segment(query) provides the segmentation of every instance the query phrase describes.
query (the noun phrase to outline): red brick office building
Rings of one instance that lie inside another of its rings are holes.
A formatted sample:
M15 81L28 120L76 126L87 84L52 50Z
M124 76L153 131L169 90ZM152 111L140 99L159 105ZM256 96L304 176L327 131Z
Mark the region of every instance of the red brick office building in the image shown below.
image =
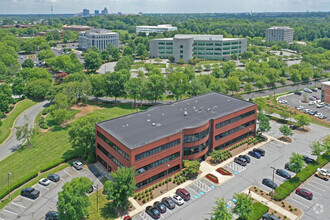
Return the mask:
M329 106L330 102L330 81L325 82L321 83L321 101L327 103Z
M183 160L204 160L208 154L214 149L218 150L228 148L234 144L256 134L256 120L257 108L256 104L229 96L213 92L206 94L165 105L159 105L152 107L147 110L97 123L96 128L96 150L97 160L108 172L115 171L118 166L136 167L136 181L138 189L142 189L151 185L182 169L183 164Z

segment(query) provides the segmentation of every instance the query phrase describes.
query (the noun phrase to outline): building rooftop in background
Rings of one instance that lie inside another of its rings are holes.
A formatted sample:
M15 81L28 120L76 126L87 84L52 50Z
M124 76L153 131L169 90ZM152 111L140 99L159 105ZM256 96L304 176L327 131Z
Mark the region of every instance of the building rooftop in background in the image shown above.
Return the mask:
M63 25L63 29L65 30L78 31L84 31L92 29L94 29L94 27L88 26L77 25L73 25L67 26L69 25Z
M162 25L152 26L136 26L136 33L146 33L146 35L149 35L151 33L163 33L169 31L176 31L177 29L177 27L174 27L170 24L160 24Z
M124 144L130 149L134 149L147 144L179 132L185 129L194 128L204 124L210 120L230 114L255 105L255 104L247 101L215 92L211 92L206 94L164 105L160 105L152 107L145 111L135 113L125 116L104 121L97 123L99 127L103 129L119 141Z
M294 29L288 26L274 26L267 29L279 29L288 30L292 30Z
M14 25L4 25L0 26L4 29L11 28L23 28L36 27L36 25L26 25L16 24Z

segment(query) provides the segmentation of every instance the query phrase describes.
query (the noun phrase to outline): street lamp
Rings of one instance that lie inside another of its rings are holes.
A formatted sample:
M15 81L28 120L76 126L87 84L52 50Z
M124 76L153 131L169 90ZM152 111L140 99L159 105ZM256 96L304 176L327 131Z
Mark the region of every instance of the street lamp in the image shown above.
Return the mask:
M166 176L168 176L168 170L170 166L170 164L167 164L167 168L168 166L167 171L167 175ZM168 190L168 182L170 181L167 181L167 186L166 190ZM167 178L168 177L166 177L166 178Z
M9 172L8 175L8 188L9 200L11 200L10 193L10 178L9 178L12 173Z
M271 166L270 168L273 169L273 175L272 180L274 184L275 182L274 181L274 177L276 168ZM272 195L273 197L274 190L272 187Z

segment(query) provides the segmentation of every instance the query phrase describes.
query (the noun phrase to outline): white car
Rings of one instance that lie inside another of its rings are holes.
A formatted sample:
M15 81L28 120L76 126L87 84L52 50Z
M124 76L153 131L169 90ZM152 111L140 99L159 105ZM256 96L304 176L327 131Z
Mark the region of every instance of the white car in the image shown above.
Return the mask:
M306 88L303 90L308 93L312 93L312 91L310 89Z
M323 117L322 113L317 113L313 116L321 118L320 117L322 118Z
M315 103L315 101L311 101L310 100L309 105L314 105Z
M330 176L330 171L326 170L328 169L321 168L317 168L318 173L319 172L323 172Z
M79 161L74 161L73 163L73 167L77 169L77 170L81 170L83 168L83 164Z
M318 108L321 108L325 106L325 104L323 103L319 103L315 106Z
M183 205L184 203L184 201L179 195L175 194L171 194L170 197L173 201L175 203L178 205Z
M280 104L286 104L287 102L287 100L282 100L278 101Z
M41 180L40 178L39 184L46 186L50 184L50 181L46 178L42 178Z
M298 109L297 110L301 111L302 109L303 111L304 107L300 106L296 108Z

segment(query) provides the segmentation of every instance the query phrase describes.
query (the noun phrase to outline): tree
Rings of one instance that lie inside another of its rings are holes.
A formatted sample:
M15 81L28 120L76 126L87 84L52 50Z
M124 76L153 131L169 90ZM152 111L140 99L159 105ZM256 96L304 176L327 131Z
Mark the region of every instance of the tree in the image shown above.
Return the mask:
M9 85L7 84L0 84L0 112L6 112L9 108L9 106L12 101L12 91Z
M95 98L101 97L106 95L106 90L107 84L105 75L94 75L94 74L89 77L89 80L91 84L91 92Z
M40 60L44 60L56 57L56 55L49 49L45 49L47 50L42 50L38 53L38 57Z
M54 104L56 110L57 109L67 109L70 105L68 101L68 99L67 95L64 94L60 92L56 94L54 99L55 105Z
M47 93L51 86L51 84L48 80L44 79L40 79L32 81L27 84L27 94L32 97L37 98L43 99Z
M174 56L172 55L168 58L171 63L173 63L175 60Z
M303 156L297 153L292 152L294 153L291 154L289 165L289 169L296 173L300 172L303 168L304 167L304 163Z
M155 102L161 98L165 91L166 87L166 79L163 77L165 76L157 75L153 75L149 77L148 77L146 81L146 93L148 100L152 100Z
M259 130L262 132L266 132L270 130L271 128L269 121L269 118L261 112L259 112L257 116L257 120L259 121Z
M233 218L232 214L228 208L226 207L228 206L226 202L225 202L223 198L221 199L218 198L216 201L216 206L212 207L212 211L211 216L212 214L212 219L227 220L231 220Z
M90 116L88 117L84 117L79 119L72 123L70 128L69 131L69 139L72 146L78 150L80 158L83 159L87 159L87 162L95 162L95 124L100 121L101 121L101 118L94 116Z
M318 141L313 141L315 142L311 142L313 143L309 145L311 146L309 146L312 152L312 155L319 156L320 156L323 151L325 150L323 145Z
M140 43L138 45L137 44L136 53L138 56L147 55L147 53L146 46L144 44Z
M253 91L253 87L251 83L250 84L249 82L245 84L244 87L244 91L247 92L252 92Z
M169 91L173 93L176 100L180 99L187 91L189 88L189 80L188 76L181 72L175 72L170 74L169 73L167 80L167 86Z
M205 83L197 79L192 79L190 83L190 95L191 93L194 97L195 96L206 93L210 91L206 86Z
M54 109L54 110L50 112L50 115L52 119L55 124L60 125L70 119L68 114L68 110L66 109Z
M309 125L311 121L310 117L306 116L308 115L302 114L298 114L300 115L297 115L294 117L297 122L299 127L307 126Z
M25 60L24 60L22 64L22 68L33 68L34 67L34 63L33 63L32 59L27 59Z
M14 82L12 88L12 90L14 95L23 95L26 91L26 86L23 78L19 77L17 77Z
M136 187L134 175L134 169L133 167L129 168L125 167L118 167L118 168L115 172L111 172L111 176L113 179L113 181L107 181L104 185L104 190L108 200L113 200L113 203L114 207L122 207L126 208L128 205L128 198L132 196L134 194Z
M132 58L132 57L125 56L120 59L118 61L114 69L115 71L119 71L120 70L125 69L129 71L131 69L131 65L133 61Z
M126 91L129 95L131 97L134 99L134 105L136 104L136 100L142 98L142 93L144 89L143 79L139 78L130 78L125 84L124 86Z
M254 99L254 103L258 104L257 105L258 111L263 111L266 107L266 99L261 97L258 97Z
M292 130L287 126L289 125L282 125L279 129L280 132L285 136L292 136L293 134Z
M89 51L85 54L84 59L84 61L86 69L91 70L95 70L99 69L102 64L102 59L100 54L93 51Z
M243 219L247 219L251 216L253 215L253 199L246 194L242 193L235 193L234 195L234 199L238 200L237 201L233 210L233 212L237 214Z
M222 160L224 156L221 150L213 150L210 154L211 157L213 161L217 162L222 161Z
M104 50L101 52L101 56L102 60L109 60L110 53L108 52L110 51Z
M111 54L112 58L116 59L116 60L120 58L120 52L118 48L113 48L112 53Z
M107 88L108 86L108 90L107 94L110 96L114 96L116 101L117 97L126 95L125 88L125 84L130 78L130 73L128 70L124 69L122 69L122 70L110 73L106 75L106 76L108 83Z
M229 91L232 91L232 95L234 91L239 91L240 85L241 85L241 81L236 77L235 76L231 76L229 77L228 77L226 81L227 87Z
M127 46L128 47L125 47L123 54L123 56L132 56L133 54L133 49L131 47Z
M281 111L279 114L281 118L285 120L290 117L290 114L289 113L285 111Z
M222 64L222 68L226 79L229 76L230 72L234 71L236 67L236 63L231 61L227 62L225 62Z
M219 68L221 67L217 66L213 68L211 74L216 78L223 78L224 76L224 72Z
M93 183L91 180L86 177L78 177L80 178L75 178L70 182L66 182L63 187L62 191L58 193L58 198L57 207L59 214L59 218L65 220L78 220L82 219L87 216L88 216L88 212L87 208L90 204L89 198L87 195L88 192Z
M16 127L15 126L16 130L16 137L19 141L22 140L23 140L23 143L27 141L28 146L30 146L30 140L31 136L35 133L34 132L33 128L29 128L29 124L27 123L22 126Z
M184 171L186 176L192 176L197 173L200 168L200 162L198 161L183 160L184 166L185 167Z

